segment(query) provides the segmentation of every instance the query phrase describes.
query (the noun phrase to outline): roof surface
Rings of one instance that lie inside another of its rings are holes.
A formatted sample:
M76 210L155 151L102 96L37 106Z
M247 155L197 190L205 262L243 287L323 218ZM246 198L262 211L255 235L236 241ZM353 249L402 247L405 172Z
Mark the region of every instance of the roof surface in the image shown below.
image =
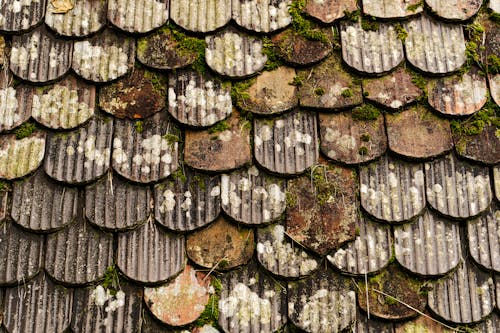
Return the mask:
M342 0L3 0L0 7L0 333L59 332L343 332L500 332L500 137L498 116L500 99L500 1Z

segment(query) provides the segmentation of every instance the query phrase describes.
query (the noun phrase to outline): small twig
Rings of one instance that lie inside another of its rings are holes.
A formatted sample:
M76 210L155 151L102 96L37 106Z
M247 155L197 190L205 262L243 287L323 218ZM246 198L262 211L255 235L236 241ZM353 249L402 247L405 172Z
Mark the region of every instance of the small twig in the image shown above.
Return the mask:
M209 271L202 280L202 282L205 282L208 277L213 273L220 264L223 261L228 259L224 256L223 258L219 259L216 263Z
M365 289L367 305L367 314L369 320L370 318L370 305L369 301L368 284L367 273L364 274L365 284Z

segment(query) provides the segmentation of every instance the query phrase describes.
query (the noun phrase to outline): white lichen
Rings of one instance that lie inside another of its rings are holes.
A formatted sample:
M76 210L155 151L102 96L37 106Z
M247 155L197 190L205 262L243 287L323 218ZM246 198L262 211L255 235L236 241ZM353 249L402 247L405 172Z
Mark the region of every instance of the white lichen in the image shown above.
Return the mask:
M97 45L93 45L88 41L75 42L73 56L73 67L79 74L88 79L97 79L105 81L113 80L126 73L128 69L128 54L122 49L124 48L114 45L104 47Z

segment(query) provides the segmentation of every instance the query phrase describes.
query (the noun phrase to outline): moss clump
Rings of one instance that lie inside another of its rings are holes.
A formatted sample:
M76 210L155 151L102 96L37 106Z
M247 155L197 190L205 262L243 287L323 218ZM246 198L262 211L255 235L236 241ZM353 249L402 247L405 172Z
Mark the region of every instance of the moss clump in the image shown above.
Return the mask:
M281 59L276 51L276 47L272 41L267 37L262 38L263 46L263 51L262 49L263 54L267 55L267 59L266 63L264 67L265 70L270 71L275 69L283 65L283 63Z
M143 128L143 121L136 121L134 125L136 132L140 134L142 133L144 129Z
M361 26L364 31L377 31L379 28L379 23L376 19L375 17L369 16L362 16L361 21Z
M231 89L231 96L235 104L239 104L241 106L246 104L246 100L250 98L250 96L248 92L248 89L254 84L255 80L256 79L249 79L251 80L240 81L233 83Z
M185 175L182 167L179 167L178 169L171 174L173 179L175 180L179 180L180 182L184 183L188 180L187 179L186 175Z
M362 121L376 120L380 115L381 114L379 110L380 109L378 109L372 105L368 104L363 104L365 105L357 107L351 111L351 116L353 120Z
M26 122L17 128L14 133L17 139L19 140L25 138L29 136L34 132L36 128L35 124L30 122Z
M198 318L193 324L196 327L201 327L205 325L209 325L213 327L218 328L219 309L218 306L222 289L222 284L220 280L216 277L212 277L210 285L213 288L213 292L210 297L205 309Z
M391 296L386 296L384 301L386 305L394 305L400 303L396 300L397 299Z
M409 6L407 6L407 10L412 12L416 12L418 9L424 5L424 1L421 1L417 3Z
M500 73L500 57L497 56L492 54L487 57L487 72L494 75Z
M457 135L471 136L480 134L483 130L485 126L494 125L498 130L500 127L500 107L490 100L489 100L482 109L478 112L467 118L463 120L451 120L451 126L452 132ZM460 141L459 144L460 147Z
M11 190L11 186L10 183L9 183L5 181L0 180L0 192L6 192Z
M304 79L304 78L299 75L298 75L293 78L292 82L288 83L291 85L299 87L303 85Z
M319 96L323 96L325 94L325 90L321 87L319 87L314 90L315 95Z
M226 120L222 120L214 125L208 129L208 133L211 134L223 132L223 131L228 130L231 128L227 121Z
M491 12L489 15L489 19L498 24L500 23L500 14L495 12Z
M317 202L321 206L333 203L336 199L338 194L341 192L342 188L341 180L339 176L338 170L331 168L324 167L318 166L311 171L312 177L311 175L314 186Z
M292 18L292 27L296 33L306 39L316 41L320 41L324 43L329 43L327 35L323 32L312 22L305 18L303 14L306 3L306 0L293 0L289 8L289 12Z
M401 40L403 42L405 41L408 35L408 33L406 29L400 24L399 23L394 26L394 27L397 34L397 38Z
M346 19L356 23L359 21L361 14L360 9L353 11L344 10L344 14Z
M360 137L361 141L365 142L369 142L371 138L369 134L362 134Z
M113 296L117 294L116 293L119 289L119 277L118 272L116 267L113 263L112 265L108 266L105 273L101 284L103 288L108 289Z
M346 88L348 89L344 89L341 93L341 96L345 98L348 98L353 96L353 94L351 90L352 89Z
M367 154L368 154L368 148L365 146L361 146L358 151L358 154L363 156Z
M288 208L292 208L297 206L297 197L296 195L291 193L287 191L286 194L286 207Z
M151 71L145 70L144 72L144 76L149 80L153 87L154 91L162 96L166 96L167 92L167 82L166 77L160 74Z
M171 146L181 141L179 136L171 133L168 133L162 136L162 138L166 140L167 140L168 145Z
M179 30L171 24L167 25L167 27L170 31L174 39L177 43L176 47L178 51L180 56L189 56L195 53L196 57L190 67L199 73L205 73L207 69L206 68L205 57L206 43L204 39L200 39L193 37L188 36Z

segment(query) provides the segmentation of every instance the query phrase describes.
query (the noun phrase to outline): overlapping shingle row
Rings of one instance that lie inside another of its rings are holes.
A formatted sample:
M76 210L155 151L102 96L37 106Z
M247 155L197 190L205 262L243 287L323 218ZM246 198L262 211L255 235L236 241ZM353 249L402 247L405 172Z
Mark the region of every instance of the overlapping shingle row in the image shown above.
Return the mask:
M500 141L498 137L499 49L497 1L360 1L231 0L24 1L10 0L0 4L0 179L0 332L272 332L276 331L335 332L436 332L455 331L500 332L500 211Z

